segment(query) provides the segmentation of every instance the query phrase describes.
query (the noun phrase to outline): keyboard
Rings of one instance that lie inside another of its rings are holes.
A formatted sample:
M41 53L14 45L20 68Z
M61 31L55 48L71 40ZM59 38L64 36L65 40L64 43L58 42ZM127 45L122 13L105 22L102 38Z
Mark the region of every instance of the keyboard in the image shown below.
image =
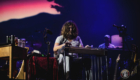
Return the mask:
M69 53L73 53L86 54L90 54L98 56L102 56L106 55L107 51L108 50L97 48L87 48L79 47L75 47L69 46L71 47L65 47L65 51Z

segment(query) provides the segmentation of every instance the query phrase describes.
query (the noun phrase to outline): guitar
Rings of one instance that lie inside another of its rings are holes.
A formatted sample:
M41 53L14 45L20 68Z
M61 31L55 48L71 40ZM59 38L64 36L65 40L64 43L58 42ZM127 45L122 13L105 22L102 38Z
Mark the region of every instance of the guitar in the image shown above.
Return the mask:
M120 59L120 54L119 54L116 60L116 64L114 74L114 79L112 80L116 80L117 68L118 62Z

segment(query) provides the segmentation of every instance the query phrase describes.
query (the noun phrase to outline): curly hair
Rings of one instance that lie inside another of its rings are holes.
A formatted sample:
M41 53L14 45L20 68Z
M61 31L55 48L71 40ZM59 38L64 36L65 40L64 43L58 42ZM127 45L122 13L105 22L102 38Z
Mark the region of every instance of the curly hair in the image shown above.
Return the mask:
M61 35L65 36L63 37L67 39L69 38L70 39L75 39L78 35L78 29L75 23L71 20L70 20L66 22L65 22L62 27L61 31ZM72 34L69 33L70 29L69 26L72 26Z

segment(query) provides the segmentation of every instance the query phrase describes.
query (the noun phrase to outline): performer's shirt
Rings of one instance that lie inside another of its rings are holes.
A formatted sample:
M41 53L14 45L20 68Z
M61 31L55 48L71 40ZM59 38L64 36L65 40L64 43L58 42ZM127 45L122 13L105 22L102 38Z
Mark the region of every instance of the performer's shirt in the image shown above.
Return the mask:
M61 35L57 37L55 43L59 43L59 45L63 44L63 43L67 42L71 43L71 46L76 47L82 46L83 44L81 38L78 36L70 42L66 39L62 36L64 35ZM77 56L78 58L78 54L74 53L67 53L70 55Z
M115 45L114 45L110 43L109 44L108 48L115 48ZM102 44L101 45L100 43L99 48L103 48L104 50L105 46L105 43Z

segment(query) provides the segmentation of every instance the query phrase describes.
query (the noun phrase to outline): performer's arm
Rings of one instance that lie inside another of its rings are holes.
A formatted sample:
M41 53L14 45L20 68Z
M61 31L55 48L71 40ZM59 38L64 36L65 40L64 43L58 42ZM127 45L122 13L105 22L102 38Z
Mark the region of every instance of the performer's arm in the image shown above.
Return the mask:
M79 40L80 44L79 47L84 47L82 41L80 37L79 36Z
M65 47L65 43L60 45L58 44L60 43L55 43L54 46L53 50L55 54L59 48L60 50L64 45Z

